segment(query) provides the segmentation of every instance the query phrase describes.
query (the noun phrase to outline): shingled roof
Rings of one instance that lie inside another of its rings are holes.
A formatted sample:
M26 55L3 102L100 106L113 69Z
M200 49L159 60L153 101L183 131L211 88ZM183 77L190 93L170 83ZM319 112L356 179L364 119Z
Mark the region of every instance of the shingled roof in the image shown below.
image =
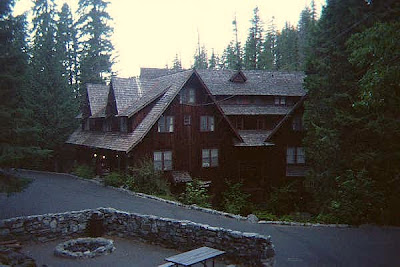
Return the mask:
M104 117L104 109L107 103L109 88L107 85L99 84L87 84L87 91L88 103L91 117L95 118L96 117Z
M140 71L140 78L143 79L151 79L160 78L160 77L169 75L184 71L187 71L183 69L168 69L162 68L164 69L158 68L141 68Z
M83 131L80 129L76 130L69 138L66 143L77 145L81 145L89 147L106 149L110 150L126 152L127 153L137 145L145 136L150 130L178 93L193 72L194 71L187 71L163 77L157 79L158 83L158 86L168 88L163 96L160 98L140 124L136 127L134 131L130 133L112 132L103 132Z
M243 73L247 79L244 83L235 83L230 80L235 71L231 70L197 70L197 71L213 95L269 95L292 96L302 96L306 93L303 87L303 81L305 76L303 72L284 72L272 71L250 70L242 70Z
M220 105L221 108L226 115L284 115L288 113L291 109L291 107L285 106L278 106L246 105Z
M264 140L270 135L271 131L264 131L258 130L260 131L250 130L242 130L238 132L240 133L239 134L243 140L243 142L239 142L235 143L235 146L244 147L265 146L272 146L273 144Z

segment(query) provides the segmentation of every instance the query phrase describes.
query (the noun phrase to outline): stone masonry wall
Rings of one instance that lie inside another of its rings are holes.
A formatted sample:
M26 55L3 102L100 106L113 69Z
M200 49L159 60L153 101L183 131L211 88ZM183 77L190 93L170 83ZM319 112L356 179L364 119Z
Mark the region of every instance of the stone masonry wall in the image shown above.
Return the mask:
M0 221L0 240L14 239L23 240L37 240L43 242L60 238L71 238L85 235L88 220L94 212L103 212L106 235L114 235L129 238L137 238L163 246L178 249L182 251L207 246L225 251L227 259L250 266L273 266L275 252L271 242L272 238L253 233L244 233L187 221L176 220L147 215L123 212L110 208L99 208L99 209L33 216L13 218Z

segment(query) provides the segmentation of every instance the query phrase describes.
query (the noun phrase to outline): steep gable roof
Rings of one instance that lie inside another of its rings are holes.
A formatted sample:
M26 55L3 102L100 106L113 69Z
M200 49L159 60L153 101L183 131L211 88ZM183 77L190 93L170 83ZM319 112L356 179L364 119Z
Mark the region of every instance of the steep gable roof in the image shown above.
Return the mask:
M303 88L303 81L305 76L303 72L285 72L275 71L253 70L242 70L243 73L247 79L245 83L235 83L230 81L230 79L236 72L232 70L196 70L213 95L269 95L292 96L302 96L306 94L306 92Z
M106 107L109 88L107 85L99 84L87 84L86 89L87 87L87 98L91 117L102 117L104 116L102 111L105 106Z
M307 95L304 95L293 107L285 116L276 126L271 132L265 140L265 142L267 142L271 141L272 137L281 129L285 122L289 120L292 116L295 111L302 106L304 102L307 97Z

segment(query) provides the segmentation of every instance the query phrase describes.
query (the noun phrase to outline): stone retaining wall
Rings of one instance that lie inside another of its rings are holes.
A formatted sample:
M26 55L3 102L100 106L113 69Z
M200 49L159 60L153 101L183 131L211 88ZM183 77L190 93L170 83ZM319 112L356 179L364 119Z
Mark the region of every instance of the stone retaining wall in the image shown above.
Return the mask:
M10 239L47 241L62 238L71 238L85 235L88 220L94 212L103 212L106 235L114 235L129 238L139 238L163 246L177 249L181 251L207 246L226 251L226 259L247 265L260 266L273 266L275 252L269 235L268 237L253 233L244 233L187 221L174 220L155 216L124 212L109 208L99 208L99 209L43 215L20 217L0 221L0 240Z

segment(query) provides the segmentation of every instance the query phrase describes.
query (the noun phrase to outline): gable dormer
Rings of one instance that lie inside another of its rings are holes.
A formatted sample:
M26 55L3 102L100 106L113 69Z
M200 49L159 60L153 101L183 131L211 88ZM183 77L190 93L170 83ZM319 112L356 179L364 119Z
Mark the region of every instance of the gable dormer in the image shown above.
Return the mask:
M108 94L106 110L106 116L114 116L118 114L117 109L115 96L112 81L110 84L110 89Z
M232 77L228 80L234 83L245 83L247 79L247 78L241 70L240 70L236 72L231 76Z

